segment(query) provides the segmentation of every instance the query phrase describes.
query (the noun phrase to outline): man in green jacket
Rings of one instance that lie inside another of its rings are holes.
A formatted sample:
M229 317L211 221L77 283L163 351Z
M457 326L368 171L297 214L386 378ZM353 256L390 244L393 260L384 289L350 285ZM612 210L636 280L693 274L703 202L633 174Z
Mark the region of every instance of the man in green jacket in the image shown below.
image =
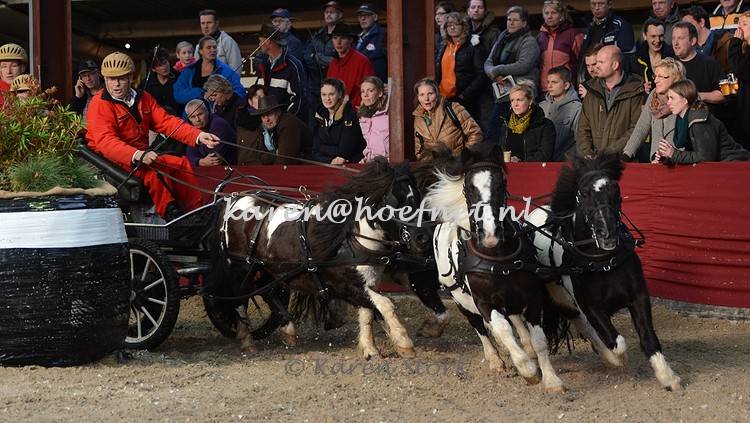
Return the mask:
M597 54L597 77L583 83L588 92L582 103L582 108L577 131L577 149L584 156L593 156L604 153L622 152L640 115L644 94L643 82L638 76L625 74L623 70L623 55L617 46L603 46Z

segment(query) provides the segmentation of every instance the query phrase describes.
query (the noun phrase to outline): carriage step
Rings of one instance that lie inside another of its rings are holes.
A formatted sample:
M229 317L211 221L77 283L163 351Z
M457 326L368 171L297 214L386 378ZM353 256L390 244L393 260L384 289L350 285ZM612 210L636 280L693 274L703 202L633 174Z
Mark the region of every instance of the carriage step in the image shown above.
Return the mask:
M202 274L207 273L210 269L210 265L206 263L207 264L201 263L197 263L189 266L182 267L176 270L177 274L181 276L186 276L198 274Z

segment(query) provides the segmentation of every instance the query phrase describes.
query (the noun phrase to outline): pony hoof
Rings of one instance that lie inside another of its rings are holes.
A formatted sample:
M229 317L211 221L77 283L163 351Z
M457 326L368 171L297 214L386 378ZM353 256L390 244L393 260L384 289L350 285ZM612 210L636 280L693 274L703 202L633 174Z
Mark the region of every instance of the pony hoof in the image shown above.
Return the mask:
M358 349L360 353L362 358L367 361L369 361L373 359L377 359L381 358L380 353L376 350L378 349L366 349L359 347Z
M680 392L684 390L684 388L679 380L671 385L665 387L666 390L672 392Z
M438 322L434 320L425 320L421 326L417 333L418 336L426 338L437 338L441 336L444 330L444 326Z
M405 358L414 358L416 357L416 353L413 347L404 348L402 347L395 347L396 352L398 353L400 357Z
M252 346L242 346L241 348L241 352L244 353L254 353L258 352L258 351L256 347L251 345Z
M557 386L545 387L545 392L551 394L560 394L566 392L566 389L564 385L561 385Z
M295 335L284 334L282 333L280 337L282 343L286 346L290 347L294 347L297 345L298 337Z
M524 378L528 385L535 385L540 383L541 382L541 378L539 374L537 372L537 374L531 377L524 377Z

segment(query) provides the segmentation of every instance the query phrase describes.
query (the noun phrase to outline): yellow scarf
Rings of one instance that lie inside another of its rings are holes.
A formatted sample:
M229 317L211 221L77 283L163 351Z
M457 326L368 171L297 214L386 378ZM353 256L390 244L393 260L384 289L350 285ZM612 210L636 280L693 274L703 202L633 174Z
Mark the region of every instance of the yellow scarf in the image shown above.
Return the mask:
M511 115L507 127L515 134L523 134L528 127L530 123L531 113L531 107L525 114L519 117L515 113L511 112Z

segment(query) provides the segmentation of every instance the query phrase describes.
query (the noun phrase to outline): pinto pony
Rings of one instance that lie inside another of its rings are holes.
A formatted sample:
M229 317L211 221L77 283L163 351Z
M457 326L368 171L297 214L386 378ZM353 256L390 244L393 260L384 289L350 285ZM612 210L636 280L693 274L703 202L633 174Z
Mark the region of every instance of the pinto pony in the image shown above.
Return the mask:
M384 207L400 208L410 187L398 186L411 183L408 179L396 181L396 171L384 158L378 158L367 165L344 185L330 189L305 202L287 201L261 191L229 202L216 230L217 236L214 283L234 287L234 293L267 292L280 288L299 292L313 302L312 310L325 311L332 300L342 300L358 308L360 330L358 346L365 360L379 355L373 340L372 323L376 312L383 318L396 351L403 357L413 357L415 353L412 340L396 315L394 306L390 299L374 290L394 253L402 248L398 223L380 214L356 213L358 202L375 212ZM240 306L237 332L244 351L254 351L253 340ZM281 332L293 330L293 324L288 322ZM309 301L293 301L298 307L308 305ZM283 303L276 311L285 315ZM347 214L345 209L347 203L351 208Z
M580 334L590 341L594 349L612 366L623 366L627 347L624 339L612 324L611 317L618 309L627 308L640 339L640 346L650 363L660 384L668 390L681 390L680 378L673 372L662 353L662 348L653 327L650 298L639 258L635 251L635 241L621 219L621 196L619 183L624 167L619 155L603 155L592 159L575 156L561 171L553 195L550 207L538 208L531 213L527 222L535 231L534 243L538 252L537 257L541 264L557 268L562 277L559 283L551 282L547 286L551 299L561 308L561 313L572 321Z
M501 149L496 147L487 154L469 150L462 152L460 162L437 173L437 182L431 186L425 200L431 208L443 210L443 223L436 228L434 236L434 251L441 283L451 294L458 307L478 334L491 369L501 372L506 367L490 337L509 350L512 362L520 374L530 383L539 383L538 371L541 367L543 385L546 391L559 392L565 388L551 365L546 335L540 322L545 298L544 282L534 273L537 267L532 241L521 229L519 224L506 213L506 183ZM521 345L516 340L514 328L518 335Z

